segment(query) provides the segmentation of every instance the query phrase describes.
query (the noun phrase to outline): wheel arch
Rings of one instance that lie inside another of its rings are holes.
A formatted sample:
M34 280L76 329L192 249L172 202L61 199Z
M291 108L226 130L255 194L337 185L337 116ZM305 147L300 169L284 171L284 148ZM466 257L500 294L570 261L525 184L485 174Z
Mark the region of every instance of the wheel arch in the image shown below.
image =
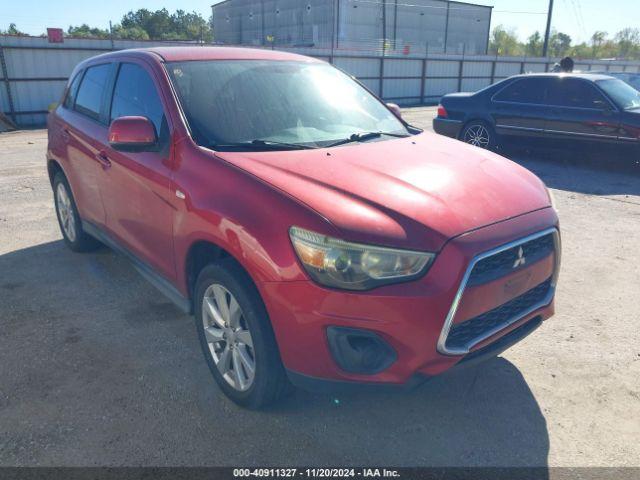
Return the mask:
M199 239L193 241L189 247L186 254L183 268L186 287L189 301L193 310L194 304L195 288L198 276L203 269L209 264L228 259L237 265L251 282L254 288L258 290L256 282L242 262L227 249L208 239Z
M47 164L47 170L51 186L53 186L55 175L59 172L63 174L68 182L69 180L62 167L60 163L56 160L52 159L48 159Z

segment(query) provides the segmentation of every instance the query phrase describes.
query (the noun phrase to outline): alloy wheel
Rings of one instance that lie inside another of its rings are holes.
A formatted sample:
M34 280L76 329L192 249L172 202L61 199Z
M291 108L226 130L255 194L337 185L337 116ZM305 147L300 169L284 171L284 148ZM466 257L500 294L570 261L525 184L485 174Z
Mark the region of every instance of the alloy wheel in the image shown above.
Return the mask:
M478 147L484 148L488 148L490 141L490 134L487 128L482 125L477 124L469 127L465 132L464 138L464 142Z
M76 239L76 232L75 217L73 208L70 197L64 184L63 183L59 183L56 190L57 202L57 207L61 223L63 230L69 241L74 242Z
M230 386L239 391L247 391L254 382L256 365L253 341L249 328L241 307L235 297L223 286L219 284L214 284L209 286L205 292L202 305L202 316L205 338L212 358L220 374Z

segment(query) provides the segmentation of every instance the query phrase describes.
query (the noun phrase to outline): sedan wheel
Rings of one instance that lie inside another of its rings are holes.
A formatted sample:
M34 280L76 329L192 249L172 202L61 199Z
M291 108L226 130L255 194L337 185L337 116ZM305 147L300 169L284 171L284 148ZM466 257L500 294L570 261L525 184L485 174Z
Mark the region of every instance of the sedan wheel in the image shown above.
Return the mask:
M249 389L254 382L256 366L253 341L249 328L241 307L236 299L226 288L219 284L213 284L206 289L202 304L202 319L205 337L213 362L224 379L231 387L238 391L243 392Z
M482 148L487 149L491 144L492 140L491 135L489 131L484 125L480 124L473 124L466 129L464 134L463 141L466 143Z

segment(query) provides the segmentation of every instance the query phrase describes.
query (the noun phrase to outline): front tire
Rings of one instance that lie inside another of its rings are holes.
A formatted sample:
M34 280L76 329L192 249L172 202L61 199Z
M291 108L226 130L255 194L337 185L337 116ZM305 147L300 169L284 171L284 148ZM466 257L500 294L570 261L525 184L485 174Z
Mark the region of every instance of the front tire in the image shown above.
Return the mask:
M226 259L204 268L198 277L195 289L195 313L197 329L201 346L211 373L221 389L232 401L245 408L258 409L276 401L289 390L290 386L280 358L279 351L267 312L255 286L244 270L232 259Z
M65 243L73 252L88 252L96 249L101 245L98 241L83 231L82 222L78 213L77 207L68 182L63 173L59 172L54 177L53 185L55 209L61 231Z
M497 136L492 126L483 121L477 120L470 122L465 126L460 135L460 140L468 144L481 148L493 151L497 146Z

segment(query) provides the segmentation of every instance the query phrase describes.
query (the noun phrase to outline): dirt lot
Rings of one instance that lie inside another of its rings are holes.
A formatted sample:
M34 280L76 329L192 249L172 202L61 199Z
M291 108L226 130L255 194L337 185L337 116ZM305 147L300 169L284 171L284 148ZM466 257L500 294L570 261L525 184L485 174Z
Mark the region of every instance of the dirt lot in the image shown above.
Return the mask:
M193 324L135 272L128 262L107 250L80 256L65 249L54 216L52 197L44 166L46 131L0 134L0 465L296 465L497 466L640 466L640 170L625 167L620 159L607 159L599 165L582 166L579 158L567 163L562 155L514 156L544 179L556 194L563 228L564 256L557 302L557 315L521 344L482 366L439 378L411 393L330 397L299 392L268 412L247 412L228 402L211 379L200 352ZM407 110L408 119L428 127L434 109Z

